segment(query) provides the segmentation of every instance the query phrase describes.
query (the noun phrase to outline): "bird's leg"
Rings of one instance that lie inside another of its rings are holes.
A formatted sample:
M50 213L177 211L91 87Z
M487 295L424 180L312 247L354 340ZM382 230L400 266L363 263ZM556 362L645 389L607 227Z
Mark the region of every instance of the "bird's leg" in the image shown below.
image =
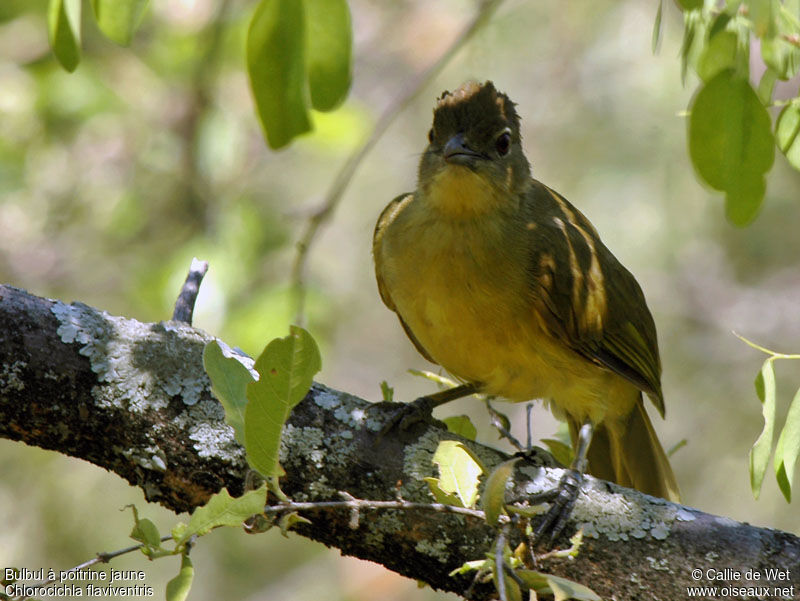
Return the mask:
M420 397L411 402L402 404L386 423L380 432L380 436L399 426L401 430L405 430L417 422L430 420L433 409L448 402L473 394L479 390L479 385L468 383Z
M562 477L558 485L553 489L539 494L530 499L531 503L551 502L551 506L534 530L534 544L538 544L543 539L545 534L549 532L548 546L552 544L565 527L578 496L587 464L587 454L594 430L592 422L587 419L579 430L577 447L575 457L572 464Z

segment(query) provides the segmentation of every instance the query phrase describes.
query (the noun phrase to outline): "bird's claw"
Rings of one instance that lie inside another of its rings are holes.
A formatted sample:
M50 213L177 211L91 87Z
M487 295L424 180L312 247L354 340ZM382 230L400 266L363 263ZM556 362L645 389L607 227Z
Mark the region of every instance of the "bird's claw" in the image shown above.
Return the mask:
M397 409L389 418L383 426L379 433L379 437L382 437L389 432L397 428L403 431L407 430L417 423L431 421L434 406L431 400L427 397L423 396L409 403L403 403Z
M583 480L583 475L579 470L569 469L564 474L556 487L534 496L530 501L534 503L550 502L551 506L534 529L533 538L534 546L546 540L550 547L565 528L578 496Z

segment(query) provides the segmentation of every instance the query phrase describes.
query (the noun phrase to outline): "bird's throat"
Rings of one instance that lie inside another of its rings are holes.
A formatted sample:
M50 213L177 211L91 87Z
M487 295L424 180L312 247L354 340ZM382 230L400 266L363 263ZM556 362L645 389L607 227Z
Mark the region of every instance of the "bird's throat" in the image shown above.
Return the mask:
M507 196L490 183L486 177L464 166L458 165L449 165L434 175L427 184L422 186L425 200L443 216L453 218L470 218L482 215L494 210L507 203Z

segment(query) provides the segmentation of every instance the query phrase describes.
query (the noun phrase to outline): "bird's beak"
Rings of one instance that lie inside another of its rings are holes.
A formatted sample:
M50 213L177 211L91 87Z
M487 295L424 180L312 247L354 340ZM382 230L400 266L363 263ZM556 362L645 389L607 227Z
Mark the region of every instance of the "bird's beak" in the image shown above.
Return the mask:
M452 164L468 166L474 165L475 161L486 158L481 154L469 148L465 142L463 133L458 133L447 141L443 149L443 155L446 162Z

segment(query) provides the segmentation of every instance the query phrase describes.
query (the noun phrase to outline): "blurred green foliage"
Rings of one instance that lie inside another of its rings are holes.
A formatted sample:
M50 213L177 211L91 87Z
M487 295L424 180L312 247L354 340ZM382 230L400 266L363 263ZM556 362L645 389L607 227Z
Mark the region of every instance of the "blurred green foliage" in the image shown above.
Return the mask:
M672 2L663 3L661 53L650 53L656 3L645 0L540 1L507 0L488 25L399 119L362 165L334 220L313 248L308 279L307 327L321 345L325 361L320 381L377 401L380 381L386 379L400 401L430 391L431 383L405 374L408 367L428 368L378 298L371 269L370 235L379 211L393 196L412 189L435 97L467 79L491 79L518 103L526 149L535 176L564 194L592 219L608 246L639 279L656 320L663 360L667 418L655 424L665 448L686 437L688 444L671 458L688 504L733 518L795 531L798 523L770 478L759 501L751 500L746 455L762 424L751 382L761 357L730 335L731 328L772 348L798 348L800 295L798 209L800 174L787 162L796 113L787 113L761 211L748 229L733 228L722 218L717 196L697 185L686 147L686 118L679 115L700 83L691 72L682 88L679 55L685 18ZM316 129L278 154L265 149L246 74L246 38L255 3L248 0L162 0L150 2L129 48L120 48L99 32L89 3L82 6L81 63L67 74L50 51L45 0L0 1L0 281L69 301L73 299L142 320L167 319L193 255L211 262L195 312L195 324L256 356L270 338L285 335L292 315L287 281L299 227L317 205L340 166L394 96L444 49L476 9L473 0L350 1L353 24L353 88L345 104L332 113L310 113ZM91 465L0 440L0 511L15 518L0 534L0 564L63 569L125 544L131 518L117 509L132 501L163 530L175 517L143 502L141 492ZM407 581L304 540L214 531L191 554L197 569L191 598L374 599L444 598ZM797 96L799 78L758 86L767 68L750 64L749 84L774 103ZM453 402L453 413L470 413L481 441L497 444L480 401ZM159 591L179 567L146 563L149 584ZM543 409L533 419L536 437L551 437L556 425ZM524 439L524 407L506 407L517 437ZM777 372L777 390L798 390L800 374ZM119 558L118 569L143 569L141 556ZM768 108L773 119L790 106Z

